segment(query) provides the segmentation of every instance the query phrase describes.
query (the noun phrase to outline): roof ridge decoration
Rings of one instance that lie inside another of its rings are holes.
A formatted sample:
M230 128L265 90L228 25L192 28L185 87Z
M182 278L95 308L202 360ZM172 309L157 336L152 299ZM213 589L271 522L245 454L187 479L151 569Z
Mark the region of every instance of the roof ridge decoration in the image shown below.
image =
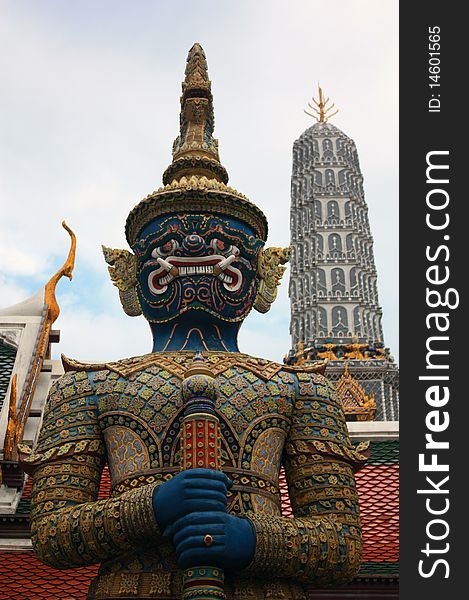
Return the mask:
M355 417L357 421L370 421L374 419L377 408L373 392L368 396L363 388L360 384L351 374L349 368L349 363L347 362L342 376L336 386L336 392L341 400L345 415L349 417L351 416Z
M172 162L163 175L163 186L144 198L129 214L126 224L126 235L128 243L132 247L138 242L140 232L152 220L162 215L193 210L230 216L241 220L253 228L257 236L264 241L267 239L268 227L267 220L262 211L245 196L228 185L228 173L219 160L218 141L213 137L214 125L213 99L205 54L200 44L196 42L189 51L182 87L179 136L174 141L172 153Z
M45 302L48 308L47 320L49 321L51 325L56 321L60 313L60 309L55 295L56 287L60 279L65 276L72 280L72 275L75 263L76 247L76 237L74 233L67 225L65 221L62 221L62 227L69 233L71 240L70 249L67 258L62 266L51 278L45 286Z
M323 96L323 91L318 82L319 102L313 96L312 100L316 106L314 106L310 103L308 103L308 107L313 110L317 114L312 114L306 110L303 111L308 115L316 119L320 123L327 123L329 119L337 114L339 111L337 108L334 113L329 112L334 109L335 103L329 106L327 106L331 99L328 96L325 100Z
M46 313L39 332L35 352L28 373L21 390L18 401L19 405L17 409L16 374L13 376L10 397L9 413L5 443L10 460L16 460L18 456L18 446L22 441L25 427L44 360L47 356L49 351L49 335L53 324L59 316L60 310L55 294L57 284L64 275L71 280L75 262L76 246L76 236L63 220L62 226L70 235L71 241L68 255L63 265L50 279L44 287L44 302L46 306Z

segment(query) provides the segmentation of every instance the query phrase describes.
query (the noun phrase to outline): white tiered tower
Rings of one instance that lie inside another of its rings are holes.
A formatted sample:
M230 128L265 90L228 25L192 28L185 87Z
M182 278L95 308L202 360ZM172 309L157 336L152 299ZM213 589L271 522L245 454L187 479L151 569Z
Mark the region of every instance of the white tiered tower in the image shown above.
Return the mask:
M329 109L320 89L319 102L315 101L318 122L306 130L294 143L291 188L291 244L293 249L289 290L291 305L290 331L293 342L289 360L294 360L300 346L307 359L329 358L328 376L333 379L343 372L344 360L350 361L351 370L367 391L373 391L378 405L377 419L397 419L397 369L384 346L381 320L382 312L378 299L377 276L373 252L373 240L370 229L358 156L354 141L333 125L327 122L332 105ZM392 385L386 389L386 381Z
M373 254L373 240L371 235L363 189L363 177L361 173L355 143L336 127L326 122L318 122L304 132L294 144L291 196L291 238L293 249L290 284L292 341L295 346L300 340L307 346L316 346L327 342L341 344L348 343L353 339L373 345L383 340L381 321L381 309L378 302L377 277Z

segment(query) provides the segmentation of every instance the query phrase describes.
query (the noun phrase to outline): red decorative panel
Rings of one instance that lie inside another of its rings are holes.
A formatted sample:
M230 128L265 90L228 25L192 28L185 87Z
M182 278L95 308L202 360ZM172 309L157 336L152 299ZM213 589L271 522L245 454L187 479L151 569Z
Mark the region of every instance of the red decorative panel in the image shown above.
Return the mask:
M194 468L207 468L217 470L221 468L220 432L218 418L207 415L194 414L184 417L182 428L182 450L181 454L182 462L182 470Z

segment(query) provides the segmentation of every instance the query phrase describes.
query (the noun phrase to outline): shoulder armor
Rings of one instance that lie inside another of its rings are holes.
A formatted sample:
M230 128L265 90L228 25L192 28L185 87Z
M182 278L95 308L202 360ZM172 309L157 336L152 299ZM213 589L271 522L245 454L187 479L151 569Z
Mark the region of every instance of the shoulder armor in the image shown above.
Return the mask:
M96 371L108 369L108 363L88 363L80 361L67 357L63 354L61 354L61 359L62 363L65 373L73 371Z
M113 371L124 377L128 377L133 374L150 367L157 366L179 377L183 378L187 369L190 365L195 354L191 351L180 351L176 352L157 352L113 362L97 363L87 363L68 358L62 354L62 361L65 372L72 371L93 371L108 370ZM300 373L315 373L320 376L324 371L326 366L325 361L313 364L298 366L291 366L241 353L213 351L213 352L202 353L208 364L207 365L213 373L216 376L231 368L238 366L248 369L264 381L268 381L281 371Z

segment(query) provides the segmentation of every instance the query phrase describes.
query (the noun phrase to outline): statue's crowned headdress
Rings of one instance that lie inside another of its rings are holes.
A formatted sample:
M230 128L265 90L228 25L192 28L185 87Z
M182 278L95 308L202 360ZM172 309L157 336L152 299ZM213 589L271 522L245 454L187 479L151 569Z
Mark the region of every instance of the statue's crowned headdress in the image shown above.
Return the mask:
M126 224L126 237L134 252L103 248L113 282L118 288L125 313L134 316L143 313L151 323L166 323L191 310L201 310L224 322L241 322L253 306L261 312L266 312L275 298L278 285L291 250L276 248L262 249L267 237L268 225L264 213L243 195L227 185L228 175L219 158L218 143L213 136L214 125L213 100L205 55L201 46L197 42L189 51L181 96L180 131L173 145L173 161L163 174L164 186L143 199L129 214Z
M181 95L180 132L173 144L173 161L163 174L163 182L165 186L152 193L139 203L129 214L126 225L126 236L131 247L138 241L139 234L148 222L162 215L198 210L207 213L215 213L237 218L252 227L257 237L265 242L267 238L268 226L266 217L261 210L240 193L227 186L228 173L220 162L218 148L218 141L213 137L214 123L213 101L205 54L200 44L196 43L189 51Z

